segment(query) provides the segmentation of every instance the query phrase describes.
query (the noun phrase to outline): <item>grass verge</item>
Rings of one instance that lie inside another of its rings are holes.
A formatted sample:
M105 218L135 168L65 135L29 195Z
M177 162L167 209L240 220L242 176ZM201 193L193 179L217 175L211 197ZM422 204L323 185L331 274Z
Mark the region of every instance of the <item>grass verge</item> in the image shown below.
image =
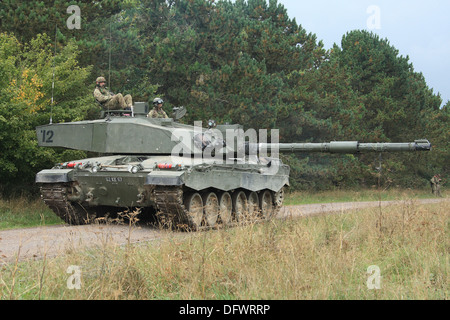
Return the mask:
M431 194L431 190L425 189L422 190L418 189L402 189L392 188L387 190L383 189L379 190L374 188L374 189L342 190L323 191L319 192L297 191L286 194L286 198L284 202L285 205L294 205L335 202L348 202L371 201L387 201L394 200L417 199L421 199L434 198L435 196ZM443 197L449 197L450 193L446 190L442 193Z
M61 224L64 222L58 217L39 199L28 199L24 197L19 197L8 200L0 198L0 230L42 226L47 225L52 225Z
M449 299L449 257L450 205L448 201L432 205L417 205L413 199L400 205L380 209L372 208L349 213L288 220L278 220L229 229L191 234L169 233L168 237L157 242L136 245L130 244L120 247L105 242L98 248L68 254L58 258L16 264L2 267L0 275L0 299L216 299L220 300L273 299L415 299ZM67 271L70 266L77 266L81 271L80 290L70 290L67 285L71 278ZM380 289L369 289L373 276L380 275ZM370 273L374 266L380 274Z
M286 205L294 205L335 202L344 202L367 201L414 199L434 198L428 190L397 189L383 190L381 191L369 189L364 189L360 190L340 190L316 192L297 192L287 193L284 203ZM23 197L20 197L9 200L0 198L0 230L42 226L64 224L64 222L58 217L39 199L30 199ZM444 191L442 196L446 197L450 196L449 192Z

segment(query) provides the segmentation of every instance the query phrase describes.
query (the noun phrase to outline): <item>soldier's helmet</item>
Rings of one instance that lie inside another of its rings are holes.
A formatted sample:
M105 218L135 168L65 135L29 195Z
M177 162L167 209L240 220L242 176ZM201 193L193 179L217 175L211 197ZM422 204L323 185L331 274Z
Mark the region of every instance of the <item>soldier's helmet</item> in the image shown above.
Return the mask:
M106 79L103 77L98 77L96 80L97 83L105 82L106 84Z
M155 98L153 101L153 105L162 104L165 102L160 98Z

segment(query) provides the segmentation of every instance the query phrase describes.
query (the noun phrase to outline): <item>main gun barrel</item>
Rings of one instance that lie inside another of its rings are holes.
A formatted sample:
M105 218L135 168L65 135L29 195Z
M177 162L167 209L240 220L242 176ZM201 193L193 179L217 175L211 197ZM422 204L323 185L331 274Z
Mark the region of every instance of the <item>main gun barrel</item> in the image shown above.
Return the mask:
M398 152L421 151L431 151L431 143L427 140L418 140L408 143L361 143L357 141L335 141L327 143L286 143L272 144L262 143L252 144L250 143L246 144L246 154L259 154L262 152L276 152L277 150L281 153L286 153L290 152L295 153L308 153L312 152L333 153L354 154L368 152Z

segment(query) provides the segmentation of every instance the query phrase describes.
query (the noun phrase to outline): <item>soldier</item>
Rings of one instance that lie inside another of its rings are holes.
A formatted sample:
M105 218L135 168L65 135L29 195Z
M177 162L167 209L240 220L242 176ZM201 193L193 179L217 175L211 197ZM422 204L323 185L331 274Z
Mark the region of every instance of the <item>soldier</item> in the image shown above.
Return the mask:
M440 185L441 179L439 174L437 174L430 180L432 191L432 193L436 196L442 197L440 190Z
M151 110L147 116L147 117L152 118L168 118L167 114L165 112L162 108L162 106L164 102L161 98L155 98L153 101L154 108Z
M133 104L131 95L127 95L124 97L121 93L115 94L109 91L106 87L106 81L104 77L98 77L96 80L96 87L94 91L94 96L97 101L101 104L104 109L109 109L114 110L118 109L131 110Z

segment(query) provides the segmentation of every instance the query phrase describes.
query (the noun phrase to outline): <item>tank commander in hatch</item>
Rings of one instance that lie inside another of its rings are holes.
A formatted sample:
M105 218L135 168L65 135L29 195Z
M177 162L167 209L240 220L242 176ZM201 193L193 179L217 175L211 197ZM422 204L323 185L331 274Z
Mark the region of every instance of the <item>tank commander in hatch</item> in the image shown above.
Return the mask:
M101 104L104 109L117 110L119 109L130 110L132 109L132 104L133 104L131 95L124 96L120 93L116 94L111 93L106 86L106 79L103 77L98 77L96 80L96 86L94 92L94 96L97 101Z
M154 108L151 110L147 116L147 117L152 118L168 118L167 114L165 112L162 108L164 101L160 98L155 98L153 101Z

